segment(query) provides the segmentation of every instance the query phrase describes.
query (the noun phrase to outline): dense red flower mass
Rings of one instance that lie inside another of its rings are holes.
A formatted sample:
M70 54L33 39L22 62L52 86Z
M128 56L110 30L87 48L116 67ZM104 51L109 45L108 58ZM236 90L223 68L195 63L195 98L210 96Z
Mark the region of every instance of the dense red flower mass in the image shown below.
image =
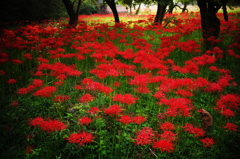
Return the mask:
M44 119L40 117L36 117L36 118L30 120L29 123L30 126L35 126L33 127L39 126L41 129L42 130L49 133L56 131L60 131L66 129L67 127L63 122L59 121L54 119L55 120L44 120Z
M80 97L78 101L82 103L86 103L91 101L95 98L93 97L89 94L85 94L81 97Z
M174 130L175 128L173 124L168 122L164 122L164 123L160 125L160 129L165 130Z
M121 123L128 124L132 122L133 121L132 117L126 115L122 115L120 119L119 120Z
M17 81L14 79L10 79L6 82L9 84L15 84Z
M54 100L56 102L63 102L71 98L69 97L71 96L65 95L57 95Z
M202 128L194 127L192 124L186 123L184 127L183 125L184 131L191 133L189 134L194 134L194 137L203 137L205 134L204 130L200 129Z
M166 152L165 151L170 153L173 152L174 148L174 146L172 142L165 140L158 140L160 141L155 141L153 147L156 148L160 149L162 152Z
M93 121L88 117L83 117L79 119L80 124L83 125L87 125L91 123Z
M215 108L219 113L223 115L227 118L234 116L235 116L235 115L234 111L238 109L239 109L240 103L240 95L234 94L225 94L227 95L222 95L218 101L217 102L216 101L217 105Z
M211 148L215 143L213 139L212 138L208 138L208 137L204 139L201 139L199 140L203 143L203 147L210 147Z
M139 125L147 120L146 119L146 118L142 116L137 116L133 118L133 122Z
M104 113L111 115L117 115L122 112L122 108L118 105L113 105L111 106L104 111Z
M151 144L153 142L154 132L152 129L153 128L148 127L144 127L142 130L137 133L137 137L138 138L134 139L136 144L139 145L144 145Z
M33 94L33 95L39 97L37 96L46 97L51 97L53 93L57 90L54 86L47 86L39 90L34 93Z
M91 107L89 111L87 112L91 114L96 114L101 111L98 107Z
M91 133L88 133L84 131L83 132L71 134L67 139L69 143L76 143L80 145L81 146L85 145L91 142L93 142L94 137L93 137Z
M229 131L239 131L237 129L237 125L236 125L232 123L226 123L226 125L222 128L224 128Z
M113 101L118 101L122 103L129 104L127 105L136 103L137 98L135 98L130 94L123 94L125 95L120 94L116 94L113 98Z

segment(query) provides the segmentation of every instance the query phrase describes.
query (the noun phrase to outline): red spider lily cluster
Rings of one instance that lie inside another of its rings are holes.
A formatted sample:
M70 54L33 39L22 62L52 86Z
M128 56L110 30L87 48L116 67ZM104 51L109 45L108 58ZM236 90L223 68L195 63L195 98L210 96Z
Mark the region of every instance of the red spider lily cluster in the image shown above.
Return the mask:
M32 119L29 121L29 125L35 127L39 126L43 132L44 131L50 133L55 131L59 131L64 130L67 128L67 124L66 126L63 122L53 119L55 120L46 120L40 117L35 117L37 118Z
M210 148L217 144L213 138L207 136L207 131L200 127L201 119L196 112L201 107L208 107L227 120L221 123L220 129L233 133L238 130L238 125L234 123L234 117L239 116L240 95L236 93L225 93L225 89L237 86L230 70L221 68L218 62L226 57L239 58L240 42L234 42L228 48L214 47L210 50L202 51L201 44L202 39L184 39L184 37L200 29L200 19L177 20L179 24L166 27L149 25L147 20L139 21L143 26L126 23L112 26L105 24L96 24L92 26L80 25L75 28L65 29L52 26L28 25L16 30L4 30L0 43L2 49L12 48L23 52L17 60L0 49L0 64L2 65L10 63L17 67L33 60L36 64L36 68L31 71L31 80L29 84L17 89L16 94L22 97L28 96L48 101L68 107L67 102L81 103L80 113L72 112L71 117L77 119L73 122L64 116L62 121L66 120L72 124L66 125L59 120L39 117L34 118L29 121L30 126L39 128L48 133L56 132L67 129L71 132L66 139L69 143L73 143L83 146L96 140L101 140L96 129L91 130L94 126L96 120L100 118L107 124L106 128L111 131L112 126L118 125L117 129L133 127L135 135L134 144L140 146L148 145L162 152L172 153L181 138L179 133L185 133L201 142L203 146ZM223 23L222 32L239 32L239 19L235 22ZM10 86L19 85L19 78L8 77L3 81ZM21 101L14 100L9 104L13 107L22 107ZM0 76L7 77L10 72L0 69ZM213 95L212 103L207 106L205 99ZM211 43L218 44L221 40L210 38ZM26 148L27 153L32 153L33 145ZM78 130L71 130L74 125L78 125ZM153 35L146 35L146 32L153 32ZM189 124L194 119L194 124ZM81 108L86 105L87 109ZM115 125L110 122L117 122ZM233 119L230 124L229 119Z
M80 145L78 146L82 146L91 142L93 142L94 136L93 138L92 134L85 132L81 132L79 133L75 133L70 135L69 138L65 139L68 140L69 143L76 143Z

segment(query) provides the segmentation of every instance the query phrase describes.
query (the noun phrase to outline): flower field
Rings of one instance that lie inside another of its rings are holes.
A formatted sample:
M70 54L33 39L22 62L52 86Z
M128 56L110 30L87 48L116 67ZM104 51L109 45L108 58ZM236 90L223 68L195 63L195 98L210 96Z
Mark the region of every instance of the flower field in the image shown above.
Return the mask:
M206 49L203 43L200 17L199 13L167 14L163 26L152 25L154 15L129 16L120 15L122 22L114 25L111 15L102 15L80 16L81 22L76 28L68 28L66 19L56 22L47 21L40 24L34 23L19 26L12 29L2 29L0 39L0 57L1 125L1 158L42 158L51 159L56 158L115 159L186 158L204 158L208 159L219 158L240 158L240 135L239 131L240 121L239 111L240 105L240 13L229 13L229 21L224 21L222 13L218 13L221 23L221 31L218 39L208 38L212 45L212 49Z

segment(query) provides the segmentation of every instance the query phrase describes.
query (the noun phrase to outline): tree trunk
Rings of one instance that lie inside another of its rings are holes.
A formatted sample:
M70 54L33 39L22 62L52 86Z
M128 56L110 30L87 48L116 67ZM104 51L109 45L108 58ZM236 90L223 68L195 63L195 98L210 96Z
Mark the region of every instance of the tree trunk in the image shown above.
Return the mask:
M141 2L138 6L137 10L136 11L135 15L138 15L140 10L141 4Z
M129 9L130 13L128 14L132 15L132 6L130 4Z
M221 3L222 3L222 7L224 16L224 20L227 21L228 21L228 15L226 6L228 1L226 0L222 0Z
M210 41L209 43L208 38L212 37L212 36L216 38L217 39L219 35L220 29L220 21L216 15L217 11L219 10L221 6L213 0L196 0L198 1L198 5L200 9L201 19L202 30L203 38L207 49L208 48L211 46Z
M184 5L182 9L182 13L184 13L187 9L187 5L189 5L185 2L184 1Z
M160 2L158 2L157 12L155 17L154 22L155 25L160 24L161 25L163 21L163 20L166 10L167 5L160 4Z
M75 12L74 8L74 4L69 0L62 0L63 3L66 9L69 16L69 26L72 27L76 27L76 26L78 22L78 18L80 10L80 7L82 3L82 0L78 0L78 2L77 7Z
M168 12L170 14L172 14L175 7L173 0L171 0L169 5Z
M117 10L115 2L115 0L105 0L108 5L112 11L113 15L114 15L115 23L119 23L120 22Z

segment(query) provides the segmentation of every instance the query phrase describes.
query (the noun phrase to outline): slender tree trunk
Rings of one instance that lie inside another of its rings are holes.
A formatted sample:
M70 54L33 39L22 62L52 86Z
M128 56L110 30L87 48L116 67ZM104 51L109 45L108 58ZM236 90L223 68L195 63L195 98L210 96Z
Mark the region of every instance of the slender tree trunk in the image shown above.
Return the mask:
M141 2L138 6L137 10L136 11L135 15L138 15L140 10L141 4Z
M182 9L182 13L184 13L187 9L187 5L189 5L185 2L184 1L184 5Z
M115 2L115 0L105 0L108 5L112 11L113 15L114 15L115 23L119 23L120 22L117 10Z
M160 24L161 25L163 21L164 16L166 12L167 5L160 4L160 2L158 2L157 12L155 17L154 22L155 25Z
M224 20L227 21L228 21L228 15L226 6L228 1L229 0L221 0L223 12L224 16Z
M212 36L216 38L217 39L219 35L220 29L220 21L216 15L217 11L219 10L221 6L213 0L196 0L198 1L198 5L200 9L201 18L202 32L204 41L207 49L211 46L211 45L208 40L208 38L212 37Z
M171 0L169 6L168 13L171 14L172 14L175 6L173 0Z
M129 9L130 13L128 14L132 15L132 6L130 4Z

